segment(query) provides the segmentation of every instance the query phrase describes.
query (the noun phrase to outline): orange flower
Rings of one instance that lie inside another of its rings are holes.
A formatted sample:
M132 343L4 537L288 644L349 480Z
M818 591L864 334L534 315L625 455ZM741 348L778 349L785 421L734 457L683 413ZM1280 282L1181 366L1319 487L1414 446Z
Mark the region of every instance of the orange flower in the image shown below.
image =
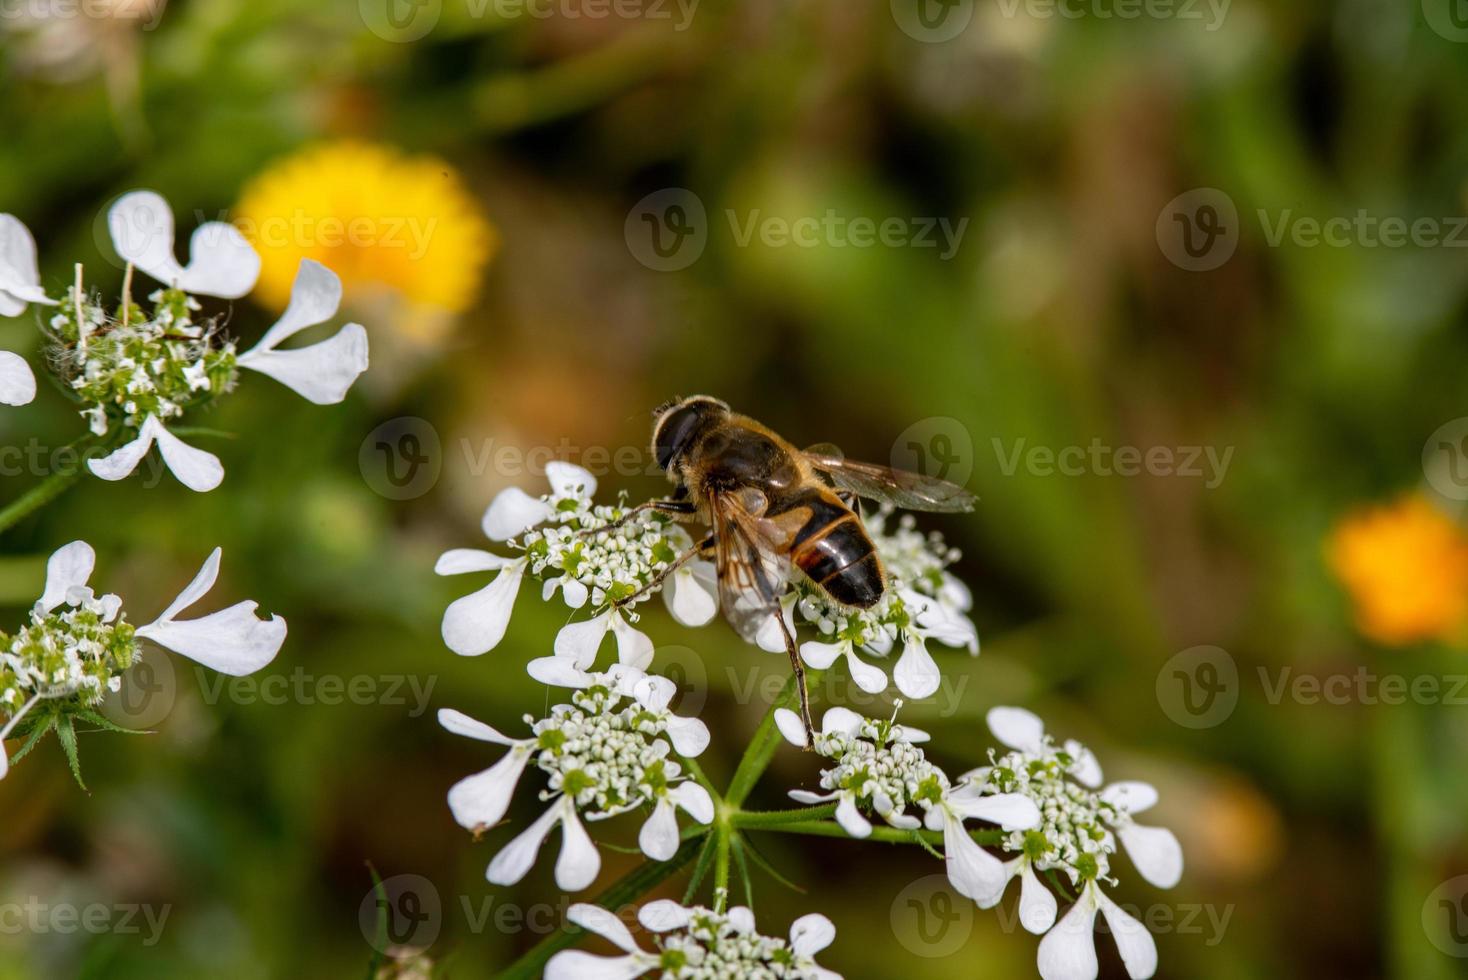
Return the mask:
M1387 645L1404 645L1423 640L1456 637L1468 620L1468 534L1424 497L1412 493L1396 503L1369 508L1340 520L1327 545L1327 561L1354 601L1357 626L1368 637Z

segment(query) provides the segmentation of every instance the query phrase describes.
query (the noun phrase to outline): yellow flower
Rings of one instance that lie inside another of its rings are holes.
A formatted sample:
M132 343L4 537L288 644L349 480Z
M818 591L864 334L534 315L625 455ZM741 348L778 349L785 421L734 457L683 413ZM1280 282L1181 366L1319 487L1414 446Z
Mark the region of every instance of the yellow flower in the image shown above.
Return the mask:
M313 258L340 274L348 300L401 303L397 326L420 339L432 339L452 317L473 304L483 268L497 247L497 236L451 167L431 156L408 157L396 148L350 140L313 144L271 165L246 186L236 209L235 221L262 256L262 268L255 296L266 305L280 310L287 304L300 259Z
M1402 645L1434 638L1453 639L1468 620L1468 534L1424 497L1413 493L1394 504L1370 508L1343 519L1333 531L1327 546L1328 564L1350 594L1355 606L1357 625L1363 634L1383 644Z

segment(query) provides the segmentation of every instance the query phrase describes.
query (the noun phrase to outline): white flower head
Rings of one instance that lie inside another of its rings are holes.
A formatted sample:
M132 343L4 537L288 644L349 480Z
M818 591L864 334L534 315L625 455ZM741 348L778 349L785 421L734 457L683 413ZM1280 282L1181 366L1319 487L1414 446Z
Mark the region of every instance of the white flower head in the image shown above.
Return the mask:
M546 964L546 980L632 980L656 969L664 978L741 977L777 977L789 980L840 980L840 975L815 964L814 956L833 942L836 928L823 914L807 914L793 923L787 940L764 936L757 931L752 910L739 905L724 912L698 906L686 907L667 899L647 903L639 912L639 923L655 936L656 952L641 948L623 922L615 914L597 905L573 904L567 914L571 922L610 941L623 952L619 957L601 957L575 950L559 952Z
M706 825L715 817L712 798L703 787L687 778L672 754L692 758L706 749L710 735L701 721L675 715L667 708L675 691L672 682L621 664L602 674L586 674L565 658L550 657L531 662L529 670L536 679L575 690L570 704L557 704L546 718L531 722L531 738L513 739L456 711L440 711L439 722L452 732L507 747L508 751L493 767L460 781L449 792L448 802L457 822L478 834L502 821L521 775L531 761L548 776L548 788L539 795L549 809L494 857L487 870L487 878L498 885L516 883L529 871L547 835L558 824L562 831L562 850L556 866L556 883L568 892L587 888L600 871L600 856L580 820L599 821L645 806L652 809L639 834L639 845L648 858L669 860L678 847L677 809Z

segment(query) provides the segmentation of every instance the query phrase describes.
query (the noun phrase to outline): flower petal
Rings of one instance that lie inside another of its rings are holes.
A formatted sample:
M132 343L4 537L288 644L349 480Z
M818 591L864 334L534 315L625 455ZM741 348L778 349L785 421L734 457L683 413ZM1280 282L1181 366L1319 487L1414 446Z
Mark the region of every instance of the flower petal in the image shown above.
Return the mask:
M305 347L287 350L253 349L238 358L239 366L269 376L290 388L314 404L329 405L340 403L356 380L369 367L369 345L366 330L359 324L349 323L331 338Z
M1021 878L1021 889L1019 905L1019 915L1022 926L1032 934L1041 935L1048 931L1055 922L1058 910L1055 897L1039 880L1033 871L1029 861L1024 859L1018 859L1022 861Z
M140 428L136 438L116 449L105 457L88 459L87 464L92 473L102 479L109 481L119 481L129 476L152 447L158 426L151 414Z
M572 923L598 935L608 940L626 952L633 953L642 952L624 922L614 913L600 906L578 902L568 909L567 918Z
M849 835L855 838L865 838L870 836L872 829L870 822L860 813L855 801L854 794L847 792L840 795L835 816L836 820Z
M880 693L888 687L888 676L879 668L867 663L859 658L851 645L847 644L845 652L848 669L854 682L860 690L870 694Z
M179 621L160 621L138 629L137 634L216 671L232 676L243 676L261 669L274 659L283 644L287 631L286 621L276 614L266 621L256 616L258 605L255 601L245 601L198 619Z
M482 520L482 530L492 541L507 541L554 517L556 512L552 505L537 497L533 497L517 487L509 487L499 493L488 507Z
M462 548L450 550L442 554L435 565L434 572L441 576L502 569L525 559L497 555L483 550Z
M1103 780L1103 775L1099 762L1092 751L1077 740L1071 739L1064 743L1065 750L1073 759L1070 771L1076 780L1086 787L1094 789L1100 786Z
M69 589L86 585L95 567L95 552L88 543L78 540L58 548L48 559L46 581L43 594L36 604L44 613L49 613L64 602Z
M1154 806L1158 800L1158 792L1152 785L1139 781L1119 781L1106 787L1099 795L1104 801L1130 814L1142 812Z
M599 852L582 825L569 798L563 798L564 815L562 819L562 844L555 870L555 879L558 887L567 892L580 891L591 885L599 873L601 864Z
M162 613L158 618L159 621L171 620L198 601L211 590L217 579L222 557L222 548L216 547L206 559L195 576Z
M1102 914L1109 928L1130 978L1134 980L1144 980L1153 976L1159 963L1155 941L1143 924L1123 910L1096 887L1097 900Z
M494 826L504 817L519 779L532 753L524 746L514 746L491 768L462 779L451 787L447 795L447 801L454 819L464 828L473 831Z
M775 722L778 729L787 742L798 747L804 747L807 743L807 736L805 727L799 715L790 709L778 708L775 713Z
M829 668L836 658L844 652L850 645L845 642L827 643L815 641L806 641L800 645L799 652L802 660L810 667L821 670ZM777 652L784 650L783 641L781 645L776 648ZM778 625L771 616L771 622L775 624L775 628L778 632Z
M649 931L661 933L684 927L692 920L692 913L685 907L669 899L660 899L645 904L640 910L638 916L639 922Z
M827 734L839 733L851 738L859 731L865 720L860 714L841 706L836 706L826 710L822 715L821 728L822 733Z
M922 639L909 631L904 650L893 671L893 679L900 692L907 698L922 699L929 697L938 690L941 680L937 664L928 652Z
M27 404L34 399L36 392L36 383L34 375L25 359L11 351L0 351L0 404L19 406Z
M261 267L261 259L243 235L232 225L222 222L206 222L196 229L190 239L190 259L176 285L186 292L230 299L237 299L249 293L257 281Z
M437 720L444 729L454 734L494 744L508 746L516 744L516 740L507 737L491 726L454 709L443 708L438 711Z
M534 679L544 684L571 689L583 689L594 684L594 678L582 670L568 658L556 656L533 659L527 665L527 673Z
M698 756L706 749L710 742L710 734L706 725L698 718L687 718L671 715L666 719L667 733L677 753L686 758L693 758Z
M994 707L986 715L987 723L994 736L1009 747L1025 751L1039 751L1043 746L1044 727L1042 721L1034 714L1026 709L1014 707Z
M658 965L658 960L650 954L632 954L610 957L599 956L576 950L564 950L555 954L546 964L543 976L545 980L633 980Z
M0 316L17 316L24 312L27 303L41 303L55 306L55 301L49 299L41 288L34 239L24 224L12 214L0 214L0 298L5 301L0 307Z
M341 300L342 290L340 278L329 268L311 259L302 259L293 283L288 306L280 318L251 350L240 356L240 363L244 364L246 358L259 352L271 350L295 334L311 326L324 323L336 315Z
M793 952L799 957L810 957L831 945L835 937L835 926L826 916L816 913L812 913L801 917L792 924L790 931L790 945Z
M620 611L614 608L611 612L611 629L617 642L619 662L645 670L651 664L654 653L654 646L650 637L638 630L625 620Z
M679 831L677 826L673 804L665 797L657 802L652 814L644 823L639 834L639 847L647 857L660 861L669 860L677 851L679 839Z
M459 656L479 656L495 648L505 634L526 567L525 559L519 559L504 567L496 578L485 587L452 603L446 610L442 622L441 631L445 644Z
M237 228L223 222L208 222L199 226L190 238L190 265L181 268L173 253L175 232L173 215L164 199L153 191L134 191L120 197L109 211L108 224L114 246L119 256L166 285L175 286L187 292L232 299L242 297L252 289L259 275L261 260Z
M1147 881L1160 888L1170 888L1178 884L1183 870L1183 854L1180 844L1174 834L1166 828L1129 824L1116 833L1138 873Z
M595 496L598 484L596 477L584 468L564 461L554 460L545 465L545 474L554 496L561 497L582 496L588 498Z
M593 666L602 641L611 625L611 611L588 620L569 623L558 632L553 645L553 651L556 656L568 658L577 666L583 669Z
M1009 793L949 800L949 805L964 818L977 819L996 824L1007 830L1020 830L1032 828L1040 822L1041 815L1035 803L1026 796L1018 793Z
M224 471L219 459L211 453L187 445L171 433L154 417L150 416L156 428L154 435L163 459L174 476L186 487L197 492L207 492L213 490L222 482Z
M695 782L683 782L669 790L669 796L677 806L698 822L706 825L711 823L715 815L715 807L711 796L703 786Z
M1037 964L1042 980L1093 980L1099 974L1093 934L1095 916L1097 907L1093 896L1094 884L1088 884L1077 901L1060 921L1042 939L1038 947Z
M942 812L945 859L949 880L959 893L974 900L985 908L997 903L1007 881L1002 862L985 851L969 836L960 819L944 806Z
M664 592L664 601L671 615L679 624L690 627L700 627L709 623L718 613L716 573L712 562L694 561L680 568L669 577Z
M532 866L545 839L554 825L562 818L565 812L563 797L552 805L524 831L518 835L493 858L486 871L487 880L494 884L507 885L516 883L522 879Z

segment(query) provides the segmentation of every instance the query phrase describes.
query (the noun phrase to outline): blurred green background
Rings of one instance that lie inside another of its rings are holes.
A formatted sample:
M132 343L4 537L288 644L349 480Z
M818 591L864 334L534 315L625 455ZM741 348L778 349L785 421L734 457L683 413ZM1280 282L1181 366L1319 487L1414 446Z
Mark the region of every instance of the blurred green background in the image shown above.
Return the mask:
M80 261L90 284L113 294L122 283L102 217L117 193L150 186L171 200L183 235L204 219L251 217L236 206L290 155L335 146L348 161L384 151L426 161L412 180L379 173L386 195L353 191L362 174L309 157L277 194L296 215L408 219L437 243L431 257L379 239L328 249L373 347L373 367L341 407L318 408L255 376L203 423L238 437L208 442L228 471L217 492L88 480L0 538L0 611L13 629L40 591L45 555L78 536L97 546L99 588L122 593L137 620L168 602L216 543L225 551L218 605L253 597L291 623L285 650L265 673L305 686L281 703L210 693L219 679L173 658L176 689L151 737L84 736L85 793L51 741L0 782L0 904L143 905L168 914L161 932L17 930L0 921L0 978L362 976L372 952L358 921L371 873L426 877L441 903L429 952L447 976L483 977L535 942L564 911L546 859L516 888L489 887L482 873L503 831L476 845L450 819L443 793L496 754L438 729L431 711L452 705L510 731L546 698L520 665L546 652L564 611L523 595L505 643L478 660L454 657L437 633L443 607L483 581L431 574L442 549L480 545L479 513L504 485L537 491L550 453L600 468L603 487L642 499L663 490L658 475L587 453L645 446L651 408L676 393L712 392L802 444L833 440L855 457L945 469L981 496L976 514L930 521L962 549L984 653L942 656L960 695L904 708L954 773L984 760L988 707L1022 703L1095 749L1110 777L1153 781L1163 802L1145 821L1175 828L1189 861L1179 888L1156 892L1119 859L1117 899L1172 918L1158 933L1162 977L1461 977L1467 949L1468 709L1445 694L1468 668L1458 622L1389 644L1363 635L1325 556L1346 515L1421 488L1453 517L1452 482L1422 463L1435 430L1465 414L1466 253L1449 243L1385 244L1355 218L1434 221L1450 239L1468 202L1468 14L1435 0L1163 5L965 1L742 0L622 7L425 0L128 0L86 13L37 6L0 21L0 204L36 233L45 287L59 295ZM821 963L852 978L1033 975L1036 940L1003 917L942 904L923 881L943 868L916 848L770 837L765 852L807 895L756 875L760 925L777 935L804 910L828 913L839 935ZM720 627L683 631L657 606L643 622L699 698L715 737L704 768L725 777L766 706L748 685L785 669ZM955 247L854 243L823 226L811 243L781 242L780 222L835 214L914 231L942 217ZM1276 691L1282 678L1358 676L1440 679L1444 696L1386 705L1355 686L1335 703ZM46 384L33 405L0 411L0 446L62 447L83 425ZM1366 569L1408 596L1460 574L1460 541L1440 561L1405 550ZM1030 452L1093 446L1178 453L1131 477L1088 462L1065 474ZM1219 710L1191 725L1177 671L1204 658L1237 671ZM427 449L427 476L398 489L383 469L406 431ZM769 807L812 773L798 753L782 752L754 798ZM276 311L249 298L208 308L252 341ZM306 678L372 679L368 703L328 703ZM0 349L36 352L35 311L0 323ZM32 465L6 468L0 499L12 500L46 474ZM1342 216L1354 222L1332 241L1313 241L1307 223ZM608 849L600 886L636 862ZM1103 977L1123 975L1109 939L1100 938ZM282 268L319 241L280 242ZM510 817L523 822L538 804L523 792Z

